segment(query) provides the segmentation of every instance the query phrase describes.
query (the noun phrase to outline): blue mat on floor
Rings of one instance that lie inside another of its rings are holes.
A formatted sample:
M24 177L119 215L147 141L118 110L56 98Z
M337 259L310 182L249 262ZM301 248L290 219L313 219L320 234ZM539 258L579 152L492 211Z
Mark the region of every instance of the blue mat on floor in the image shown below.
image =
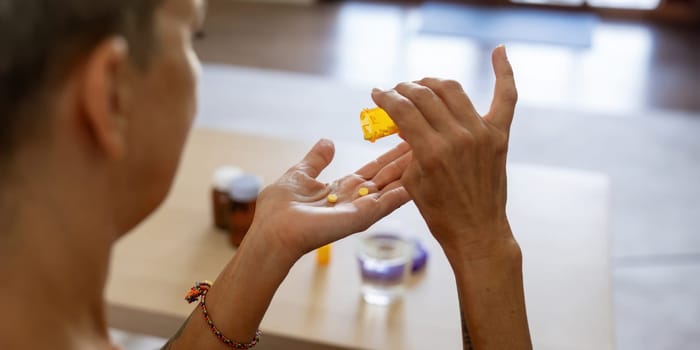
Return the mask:
M543 9L452 4L436 2L429 2L421 6L420 12L422 17L421 33L429 33L467 36L490 44L506 42L522 41L579 47L591 47L592 33L598 21L597 15L590 13Z

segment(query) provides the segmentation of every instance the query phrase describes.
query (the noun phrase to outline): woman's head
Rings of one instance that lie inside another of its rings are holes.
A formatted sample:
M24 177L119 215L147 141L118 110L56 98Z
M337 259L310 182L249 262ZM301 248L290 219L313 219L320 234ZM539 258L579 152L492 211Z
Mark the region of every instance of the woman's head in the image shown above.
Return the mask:
M87 179L84 190L100 188L115 214L115 223L123 231L138 223L163 200L171 184L195 109L195 91L198 63L190 44L190 38L200 19L201 0L0 0L0 108L0 191L18 181L28 183L34 180L26 175L33 163L44 168L31 171L48 171L55 178L85 174Z

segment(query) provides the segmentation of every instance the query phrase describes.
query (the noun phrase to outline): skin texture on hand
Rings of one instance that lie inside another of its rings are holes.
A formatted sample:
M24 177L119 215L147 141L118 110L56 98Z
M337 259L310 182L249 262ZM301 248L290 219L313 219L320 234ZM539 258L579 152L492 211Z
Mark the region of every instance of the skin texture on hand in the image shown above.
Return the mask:
M291 168L276 182L265 189L258 198L255 218L251 230L242 244L246 244L246 240L261 239L270 245L285 247L281 252L292 262L308 252L357 232L361 232L408 201L410 197L399 181L412 158L409 145L403 143L353 173L336 180L327 185L316 180L319 175L332 161L334 154L334 146L329 140L320 140L310 151L301 162ZM336 203L329 203L326 197L330 194L334 194L338 197ZM369 194L363 197L358 194L360 188L369 188Z
M410 148L405 142L351 174L340 178L328 185L318 182L315 178L333 161L334 147L330 141L320 140L310 151L301 162L291 168L277 181L265 189L259 196L254 221L236 254L217 278L206 299L210 317L225 336L240 342L247 342L252 339L277 289L293 265L303 254L354 233L364 230L408 201L410 197L399 181L412 158ZM163 349L223 349L227 347L212 335L202 318L201 312L195 308L191 318ZM329 203L327 197L331 192L338 196L336 203ZM360 196L358 190L364 187L370 190L368 195Z
M434 235L449 255L455 250L480 255L482 246L491 242L510 238L505 210L506 198L506 159L510 127L517 98L512 69L508 63L503 48L494 51L494 66L497 78L495 95L490 112L482 117L477 112L459 83L449 80L427 78L417 82L399 84L394 90L373 92L373 98L378 105L388 111L401 130L401 136L411 145L414 157L401 181L413 198ZM479 249L467 249L473 246Z
M433 234L444 250L455 274L460 302L464 349L532 349L526 314L522 277L522 259L520 249L512 234L506 215L507 184L506 177L506 162L510 129L514 114L517 95L512 68L506 56L505 47L495 49L492 57L496 81L494 97L489 113L482 116L478 114L461 85L455 81L427 78L417 82L403 83L388 91L374 90L372 96L378 106L386 110L401 130L400 134L412 148L413 157L401 181L413 199Z

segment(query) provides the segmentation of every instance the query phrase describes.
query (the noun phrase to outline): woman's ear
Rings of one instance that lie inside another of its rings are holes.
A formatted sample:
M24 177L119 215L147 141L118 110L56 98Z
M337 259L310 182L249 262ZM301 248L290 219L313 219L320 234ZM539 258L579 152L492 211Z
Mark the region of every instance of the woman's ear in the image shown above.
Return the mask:
M97 146L107 157L117 160L123 158L127 150L128 102L127 94L129 93L127 75L130 66L127 41L122 37L116 36L104 40L91 51L85 59L79 86L78 101L82 119Z

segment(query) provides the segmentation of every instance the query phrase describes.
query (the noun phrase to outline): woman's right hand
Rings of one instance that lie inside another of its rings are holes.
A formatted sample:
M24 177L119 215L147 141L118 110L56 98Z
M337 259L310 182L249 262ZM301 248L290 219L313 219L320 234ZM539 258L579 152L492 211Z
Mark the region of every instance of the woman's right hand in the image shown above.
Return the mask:
M386 110L401 130L401 135L410 145L413 151L413 158L401 180L402 184L410 194L426 221L432 233L448 255L471 259L483 258L498 249L515 243L506 216L506 159L510 129L517 97L512 68L506 56L505 48L501 46L494 50L492 57L496 80L495 92L490 111L484 116L479 115L459 83L454 81L428 78L412 83L402 83L389 91L374 90L372 96L378 106Z

